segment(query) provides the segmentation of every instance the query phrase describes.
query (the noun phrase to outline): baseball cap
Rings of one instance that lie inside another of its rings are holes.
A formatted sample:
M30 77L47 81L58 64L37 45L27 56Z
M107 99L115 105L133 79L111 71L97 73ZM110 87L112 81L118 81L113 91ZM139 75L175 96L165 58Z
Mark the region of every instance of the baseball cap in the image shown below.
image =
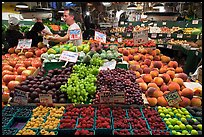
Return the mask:
M14 26L19 24L19 20L15 17L10 17L8 21L9 25L14 25Z

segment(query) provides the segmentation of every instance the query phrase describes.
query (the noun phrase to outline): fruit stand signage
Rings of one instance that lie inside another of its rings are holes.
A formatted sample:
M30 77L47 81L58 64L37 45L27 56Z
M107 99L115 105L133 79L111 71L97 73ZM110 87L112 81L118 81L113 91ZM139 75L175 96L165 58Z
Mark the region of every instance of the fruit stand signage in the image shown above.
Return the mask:
M192 24L198 24L198 20L192 20Z
M69 51L63 51L60 57L60 60L62 60L70 62L74 62L75 63L77 61L78 57L78 53Z
M20 90L16 90L14 93L14 102L19 104L20 105L27 105L28 101L28 94L25 92Z
M109 92L101 92L99 95L100 104L101 103L125 103L125 92L117 92L113 93Z
M134 32L133 35L134 45L139 44L143 44L148 42L148 30L141 30L143 31Z
M173 106L177 104L181 101L182 101L182 100L178 92L176 90L171 92L170 92L164 95L163 95L167 102L168 102L169 106Z
M107 61L109 62L105 62L103 65L103 66L100 67L99 70L104 70L111 69L109 70L114 69L115 69L116 65L116 61Z
M81 39L81 33L80 29L76 29L72 30L69 30L70 38L70 40L76 40Z
M95 31L95 33L94 40L104 43L106 43L106 34L105 34Z
M17 49L30 49L31 48L32 40L33 39L19 39L18 42Z
M50 94L39 94L40 103L48 104L52 104L53 103L52 99L52 95Z

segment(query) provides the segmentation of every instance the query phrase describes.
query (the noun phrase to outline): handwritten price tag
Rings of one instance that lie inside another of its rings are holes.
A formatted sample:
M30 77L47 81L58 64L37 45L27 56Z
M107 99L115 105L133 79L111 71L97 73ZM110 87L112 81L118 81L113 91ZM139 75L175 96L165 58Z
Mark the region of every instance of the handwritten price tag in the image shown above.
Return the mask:
M164 45L158 45L158 47L164 47Z
M125 93L123 92L109 93L111 92L101 92L99 95L99 99L100 101L98 102L103 103L125 103Z
M18 103L20 105L27 105L28 101L28 94L25 92L20 90L16 90L14 93L14 102Z
M60 57L60 60L69 61L70 62L74 62L75 63L77 61L78 57L78 53L69 51L63 51Z
M146 24L141 24L141 27L144 27L145 25Z
M129 25L132 25L132 23L129 23Z
M172 45L167 45L167 47L168 49L172 49Z
M30 49L31 48L32 40L33 39L19 39L18 42L17 49Z
M164 35L162 34L160 32L159 37L162 37Z
M198 20L192 20L192 24L198 24Z
M166 22L162 22L162 25L166 25Z
M115 33L116 36L120 35L118 34L120 33Z
M122 21L119 23L122 25L124 25L124 22Z
M69 30L70 38L70 40L76 40L81 39L81 30L80 29L77 29L73 30Z
M170 92L164 95L163 95L167 102L168 102L169 106L173 106L177 104L181 101L182 101L182 100L178 92L176 90L171 92Z
M196 50L195 55L198 56L198 51L197 52Z
M177 38L183 38L183 34L177 34Z
M132 35L129 33L127 33L127 36L130 37Z
M106 43L106 35L102 33L95 31L95 33L94 40L104 43Z
M53 103L52 99L52 95L50 94L39 94L40 103L51 104Z
M155 34L154 32L152 35L151 33L151 38L156 38L157 36L156 32Z
M171 34L168 33L167 36L169 39L171 36Z
M157 27L157 23L154 23L154 27Z

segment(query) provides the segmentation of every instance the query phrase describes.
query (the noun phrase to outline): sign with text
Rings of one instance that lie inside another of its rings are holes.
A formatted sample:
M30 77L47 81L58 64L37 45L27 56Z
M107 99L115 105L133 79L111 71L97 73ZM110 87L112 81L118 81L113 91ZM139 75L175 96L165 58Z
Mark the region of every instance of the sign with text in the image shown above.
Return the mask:
M125 103L125 92L117 92L113 93L109 92L101 92L99 95L99 99L100 101L98 102L103 103Z
M143 31L134 32L133 35L134 45L139 44L143 44L148 42L148 30L141 30Z
M168 49L172 49L172 45L167 45L167 47Z
M104 43L106 43L106 34L105 34L95 31L95 33L94 40Z
M181 101L182 101L182 100L178 92L176 90L171 92L170 92L164 95L163 95L167 102L168 102L169 106L173 106L177 104Z
M70 39L71 40L76 40L81 39L81 30L79 29L75 29L73 30L69 30L70 37L69 35Z
M164 45L158 45L158 47L164 47Z
M30 49L31 48L32 40L33 39L19 39L18 42L17 48L15 49Z
M19 104L20 105L27 105L28 101L28 93L25 92L20 90L16 90L14 93L14 102Z
M152 33L151 36L151 38L157 38L157 34L156 33Z
M198 20L192 20L192 24L198 24Z
M105 62L103 65L103 66L100 67L99 70L104 70L111 69L109 70L114 69L115 69L116 65L116 61L107 61L109 62Z
M60 57L60 60L69 61L70 62L74 62L75 63L77 61L78 57L78 53L69 51L63 51Z
M162 25L166 25L166 22L162 22Z
M39 94L39 97L40 103L51 104L53 103L52 99L52 95L50 94Z
M183 34L177 34L177 38L183 38Z

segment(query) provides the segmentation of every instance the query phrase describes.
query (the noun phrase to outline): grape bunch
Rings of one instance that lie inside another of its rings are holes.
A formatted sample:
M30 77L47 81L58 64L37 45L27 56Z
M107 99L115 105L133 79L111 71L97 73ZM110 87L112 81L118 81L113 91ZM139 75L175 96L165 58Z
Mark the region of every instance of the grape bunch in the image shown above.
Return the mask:
M97 83L96 98L93 100L95 104L99 103L99 96L100 92L110 92L115 93L120 91L125 92L125 96L126 104L133 104L142 105L143 103L142 95L142 91L138 83L136 83L136 77L133 71L117 68L118 69L108 70L101 70L97 77Z
M82 64L73 66L73 72L67 82L67 83L61 86L60 89L62 92L66 92L68 96L68 98L72 103L79 104L83 104L90 98L94 98L96 90L96 83L97 79L96 76L98 75L99 71L100 64L99 64L96 66L92 65L88 65L81 63ZM90 99L89 102L92 102L92 99ZM96 62L95 64L97 64Z

